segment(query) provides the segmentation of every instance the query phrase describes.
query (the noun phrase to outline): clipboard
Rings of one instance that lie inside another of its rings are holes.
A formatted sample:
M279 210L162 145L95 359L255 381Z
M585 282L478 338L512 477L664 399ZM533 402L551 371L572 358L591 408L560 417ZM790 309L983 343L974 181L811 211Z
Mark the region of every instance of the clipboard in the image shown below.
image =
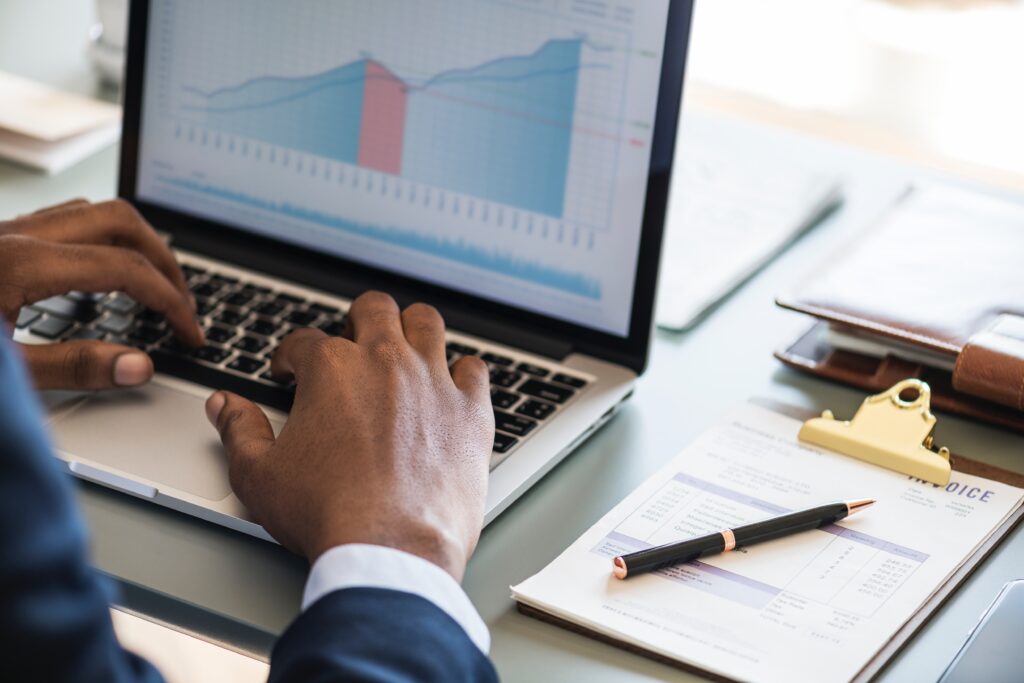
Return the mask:
M1024 519L1024 506L1019 506L932 595L853 678L854 683L864 683L874 680L944 604L956 590ZM730 682L735 680L659 654L615 638L524 604L517 601L517 609L523 614L658 662L679 670L699 675L707 680ZM1024 489L1024 475L954 454L942 448L942 453L935 452L935 456L949 463L950 470L983 477ZM816 416L810 411L769 399L754 398L751 403L788 417L811 422ZM913 401L904 401L904 407L911 406L928 411L926 391L921 391ZM865 403L894 391L897 398L908 386L902 382L887 392L868 398ZM935 421L932 417L924 443L915 444L931 449L930 433ZM893 445L897 452L910 444Z

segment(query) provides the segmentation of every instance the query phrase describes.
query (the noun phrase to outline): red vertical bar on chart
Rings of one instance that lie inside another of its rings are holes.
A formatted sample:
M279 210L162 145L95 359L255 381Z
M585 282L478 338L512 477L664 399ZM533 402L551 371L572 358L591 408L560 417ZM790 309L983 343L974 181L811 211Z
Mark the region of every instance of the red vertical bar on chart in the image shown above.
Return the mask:
M365 81L359 152L359 165L368 168L400 176L407 103L407 85L381 64L371 60L366 63Z

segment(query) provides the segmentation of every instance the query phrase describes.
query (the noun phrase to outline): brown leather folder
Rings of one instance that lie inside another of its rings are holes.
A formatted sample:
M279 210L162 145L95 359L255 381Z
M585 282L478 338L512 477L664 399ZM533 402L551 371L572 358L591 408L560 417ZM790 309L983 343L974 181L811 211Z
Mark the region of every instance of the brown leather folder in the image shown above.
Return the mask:
M1024 206L943 186L910 189L872 229L826 262L794 292L776 300L780 306L810 315L822 322L776 356L785 363L812 374L878 392L909 376L922 379L931 384L933 408L1024 431ZM821 333L821 325L920 351L947 362L934 364L905 359L897 349L881 358L832 347Z

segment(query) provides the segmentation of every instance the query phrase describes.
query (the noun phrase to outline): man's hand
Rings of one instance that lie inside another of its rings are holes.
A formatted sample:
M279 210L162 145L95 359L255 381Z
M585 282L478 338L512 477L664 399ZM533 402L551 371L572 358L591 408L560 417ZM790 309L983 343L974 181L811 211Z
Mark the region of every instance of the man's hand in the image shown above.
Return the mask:
M259 523L282 544L314 561L325 551L340 544L361 543L389 546L429 559L460 580L481 531L494 429L487 366L477 357L462 358L449 370L446 357L443 320L435 309L417 303L401 313L391 296L371 292L354 301L348 316L349 338L330 338L318 330L299 330L285 339L274 355L271 371L279 378L297 381L295 404L285 426L276 440L266 417L255 404L227 392L215 392L207 402L207 415L218 430L229 454L231 486Z
M89 292L124 292L145 306L164 315L178 336L187 344L200 347L205 341L195 318L195 304L173 254L153 230L128 203L118 200L94 204L84 200L76 200L0 224L0 313L14 326L20 307L75 290ZM130 347L94 341L77 341L43 346L27 345L22 348L37 388L89 390L141 385L151 378L154 365L146 355Z

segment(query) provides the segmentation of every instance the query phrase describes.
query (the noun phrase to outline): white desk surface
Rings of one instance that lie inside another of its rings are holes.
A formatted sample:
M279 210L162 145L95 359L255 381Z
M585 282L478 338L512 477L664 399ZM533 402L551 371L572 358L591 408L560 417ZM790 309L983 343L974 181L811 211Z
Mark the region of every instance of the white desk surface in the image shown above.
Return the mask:
M735 119L713 118L694 110L686 120L684 135L771 135L784 154L801 155L845 172L849 180L846 205L727 300L693 331L683 334L657 333L651 364L633 399L620 415L485 530L464 582L466 589L492 630L494 661L504 681L571 680L615 683L661 680L691 680L695 677L519 615L509 597L508 587L540 569L634 487L735 404L751 396L763 396L818 410L829 407L841 415L852 414L862 398L858 393L783 369L770 354L807 326L802 318L775 308L772 299L870 223L910 179L943 179L933 172L824 141ZM85 484L80 489L82 506L92 529L94 562L100 569L172 605L161 618L200 611L224 617L216 623L241 624L239 631L279 633L297 613L305 572L305 564L275 546ZM0 68L86 92L93 86L82 60L90 3L64 0L44 3L0 3ZM948 663L979 615L1006 581L1024 576L1024 531L1018 529L953 597L883 675L885 681L933 681ZM79 195L100 200L114 195L118 154L113 148L52 179L0 162L0 217L8 217ZM1024 472L1023 437L941 415L936 439L954 450L1008 468Z

